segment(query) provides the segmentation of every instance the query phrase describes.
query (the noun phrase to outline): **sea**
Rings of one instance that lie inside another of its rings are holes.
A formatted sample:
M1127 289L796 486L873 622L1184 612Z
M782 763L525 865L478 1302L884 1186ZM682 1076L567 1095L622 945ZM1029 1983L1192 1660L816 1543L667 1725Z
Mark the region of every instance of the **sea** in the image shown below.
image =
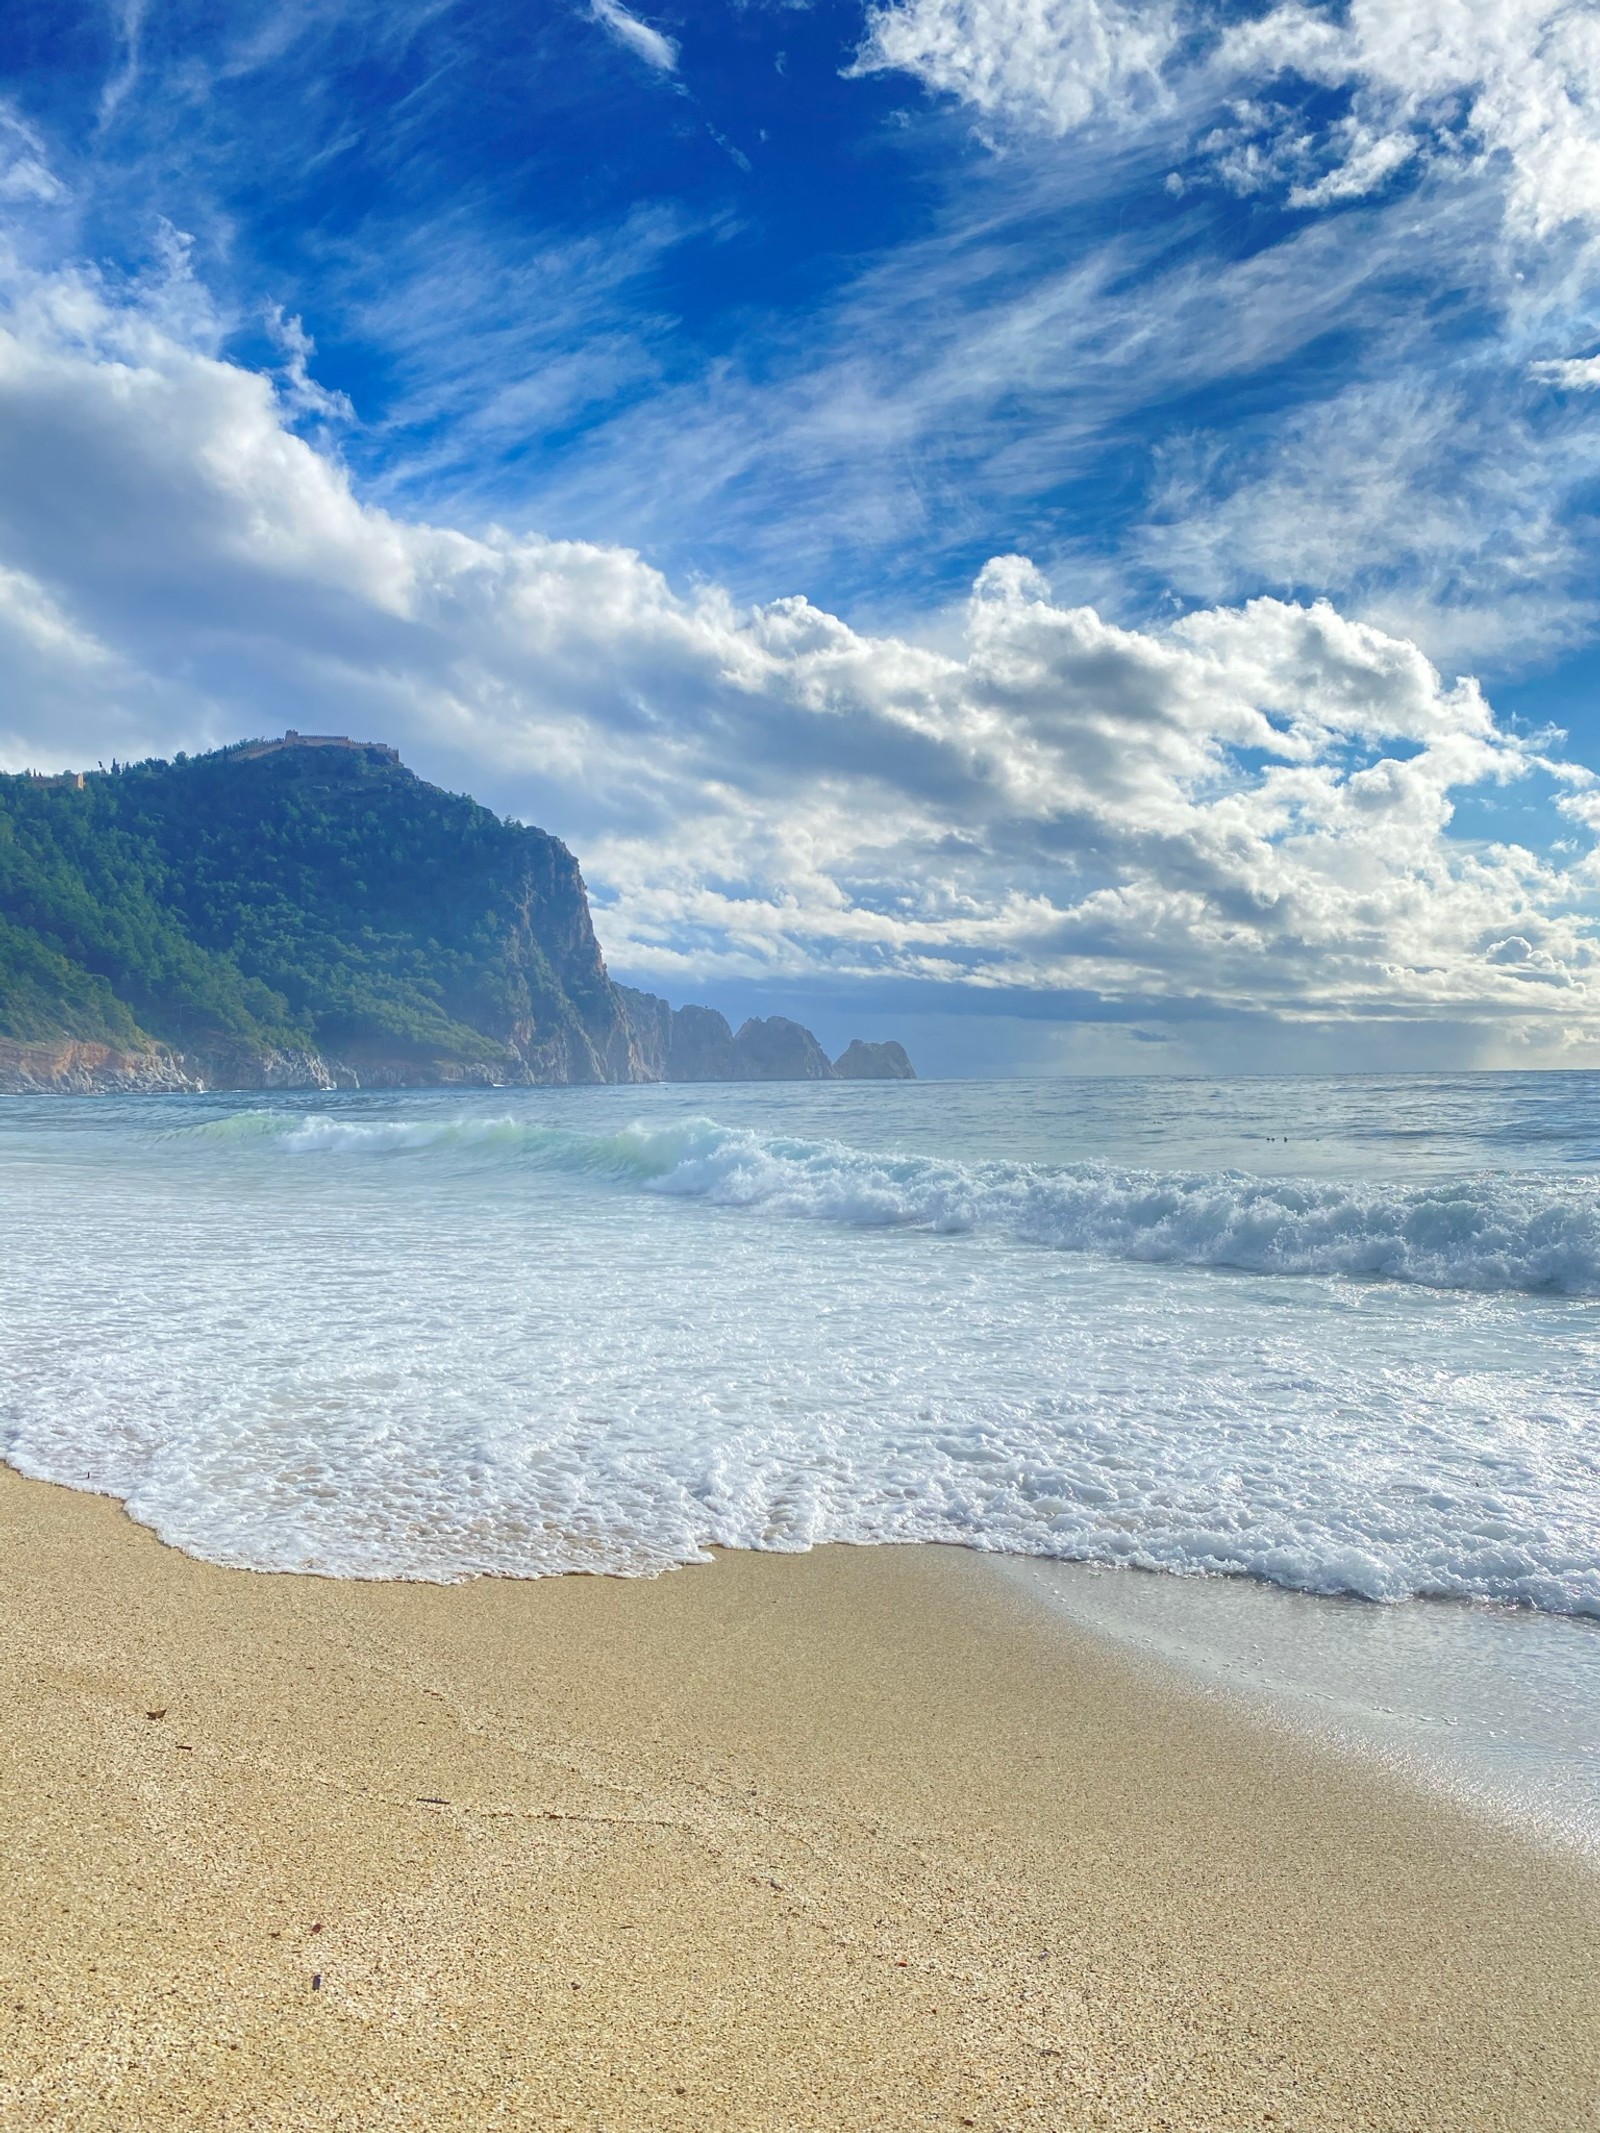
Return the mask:
M352 1579L659 1573L704 1561L709 1551L937 1541L984 1551L1060 1618L1568 1842L1600 1850L1600 1075L1520 1073L1209 1079L1163 1078L11 1099L0 1105L0 1446L21 1473L111 1495L172 1546L221 1564Z

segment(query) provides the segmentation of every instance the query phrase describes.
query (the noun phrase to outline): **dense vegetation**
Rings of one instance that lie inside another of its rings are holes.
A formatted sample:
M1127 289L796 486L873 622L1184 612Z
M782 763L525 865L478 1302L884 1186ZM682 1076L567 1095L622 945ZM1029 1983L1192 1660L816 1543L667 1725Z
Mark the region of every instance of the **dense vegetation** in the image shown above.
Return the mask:
M293 746L262 754L243 747L193 759L115 767L77 782L0 776L0 1036L29 1042L69 1036L125 1047L154 1039L178 1049L372 1051L464 1066L503 1064L508 1050L579 1025L604 1032L618 1015L594 942L575 862L560 843L419 781L381 749Z

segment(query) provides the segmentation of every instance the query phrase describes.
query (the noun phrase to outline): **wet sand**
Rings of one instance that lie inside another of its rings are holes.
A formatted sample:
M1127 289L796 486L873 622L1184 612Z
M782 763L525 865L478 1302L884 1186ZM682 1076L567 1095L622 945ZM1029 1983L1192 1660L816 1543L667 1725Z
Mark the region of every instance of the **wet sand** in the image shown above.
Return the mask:
M1067 1631L980 1557L926 1548L733 1557L657 1580L370 1586L219 1570L168 1551L114 1505L1 1473L0 2127L158 2133L158 2129L829 2128L1177 2128L1576 2129L1600 2125L1600 1879L1579 1863L1504 1840L1360 1764L1338 1762Z

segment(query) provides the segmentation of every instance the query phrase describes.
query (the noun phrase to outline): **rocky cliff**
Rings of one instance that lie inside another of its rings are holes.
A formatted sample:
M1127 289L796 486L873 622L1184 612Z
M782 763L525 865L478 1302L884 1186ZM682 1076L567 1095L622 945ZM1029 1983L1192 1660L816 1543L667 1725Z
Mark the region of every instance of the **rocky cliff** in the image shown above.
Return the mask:
M182 1088L605 1081L647 1078L598 948L577 863L564 844L416 779L388 749L329 739L299 739L64 779L0 778L0 1087Z
M559 840L418 780L389 748L330 736L292 736L204 755L58 778L0 777L0 1090L16 1092L831 1078L836 1072L809 1031L781 1016L746 1022L736 1034L714 1009L679 1007L611 982L600 953L577 860Z

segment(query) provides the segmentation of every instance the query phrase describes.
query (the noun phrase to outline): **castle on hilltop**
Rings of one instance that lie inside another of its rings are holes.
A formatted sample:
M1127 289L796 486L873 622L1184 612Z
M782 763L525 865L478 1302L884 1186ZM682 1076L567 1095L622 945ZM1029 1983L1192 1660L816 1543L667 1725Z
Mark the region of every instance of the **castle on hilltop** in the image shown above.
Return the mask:
M331 748L367 753L396 764L400 761L398 750L384 744L355 740L346 736L300 734L296 729L287 729L283 738L250 743L238 749L236 753L238 759L254 759L292 748Z

